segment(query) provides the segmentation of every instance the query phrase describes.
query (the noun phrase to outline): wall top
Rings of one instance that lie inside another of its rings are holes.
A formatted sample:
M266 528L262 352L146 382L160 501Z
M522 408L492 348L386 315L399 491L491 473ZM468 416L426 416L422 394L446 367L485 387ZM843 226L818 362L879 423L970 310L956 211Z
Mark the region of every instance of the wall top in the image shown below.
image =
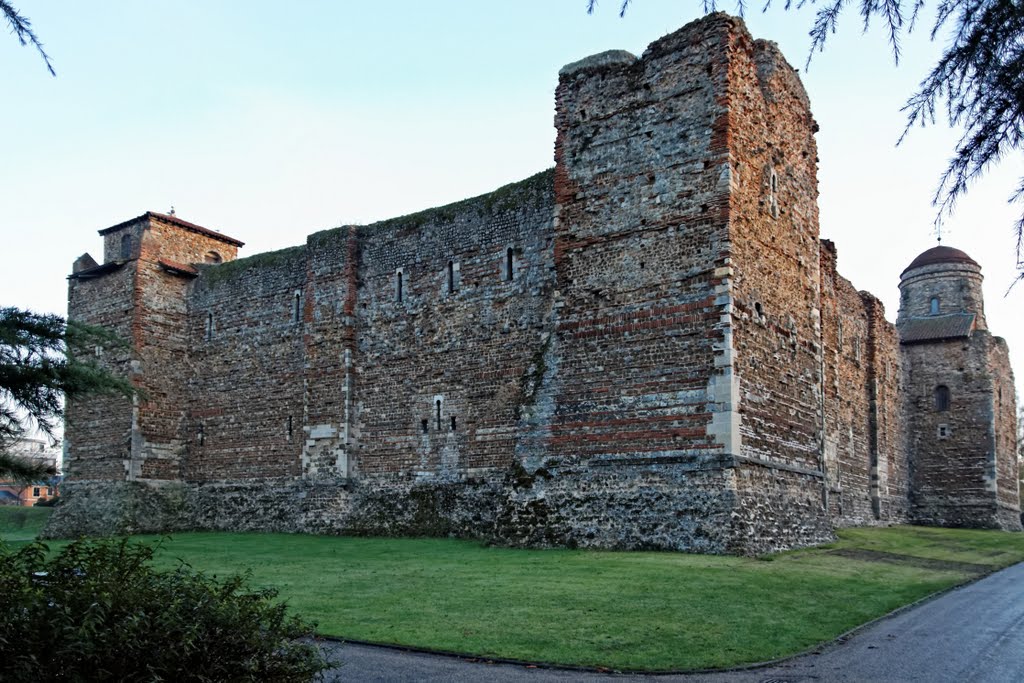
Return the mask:
M582 59L563 66L559 71L559 76L568 76L581 71L618 66L628 66L637 61L637 57L628 51L622 50L608 50Z

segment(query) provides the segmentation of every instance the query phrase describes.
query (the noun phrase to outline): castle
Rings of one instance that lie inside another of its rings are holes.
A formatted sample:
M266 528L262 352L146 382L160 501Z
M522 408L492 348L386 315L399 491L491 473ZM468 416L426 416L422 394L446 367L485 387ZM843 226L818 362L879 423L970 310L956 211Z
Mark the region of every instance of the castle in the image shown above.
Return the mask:
M105 364L128 375L141 392L134 400L99 396L68 405L65 500L52 518L47 535L207 528L356 534L455 535L512 544L755 553L825 541L837 526L902 523L1020 529L1014 384L1005 343L985 325L979 265L963 252L942 245L922 253L903 271L897 324L887 322L880 302L838 274L835 246L818 236L816 125L800 80L773 43L752 39L739 19L714 13L652 43L640 58L623 51L606 52L563 67L556 93L555 168L481 197L368 226L345 226L311 235L298 247L237 260L240 241L168 214L147 213L102 231L104 263L83 254L69 279L69 317L110 328L128 341L127 349L96 349Z

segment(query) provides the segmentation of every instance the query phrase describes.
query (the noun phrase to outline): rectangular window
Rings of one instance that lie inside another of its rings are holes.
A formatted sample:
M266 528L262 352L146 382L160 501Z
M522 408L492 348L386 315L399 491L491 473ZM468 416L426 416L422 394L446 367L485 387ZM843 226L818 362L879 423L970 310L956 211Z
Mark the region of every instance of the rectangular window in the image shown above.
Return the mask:
M41 495L39 487L33 487L33 494L32 492L33 497L38 497Z
M506 252L505 277L506 281L512 281L514 278L514 270L513 249L509 247Z

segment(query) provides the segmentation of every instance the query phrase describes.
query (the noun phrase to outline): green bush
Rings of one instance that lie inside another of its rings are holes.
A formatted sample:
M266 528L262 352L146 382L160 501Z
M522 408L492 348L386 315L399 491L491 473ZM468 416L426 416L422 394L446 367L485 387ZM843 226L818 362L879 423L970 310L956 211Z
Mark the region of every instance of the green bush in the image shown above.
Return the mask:
M233 576L222 581L197 572L183 564L173 571L160 572L151 568L152 548L122 540L75 541L53 555L43 543L35 542L14 551L0 545L0 659L4 680L23 681L67 680L72 681L242 681L246 680L307 681L317 677L328 666L315 645L295 639L312 636L312 625L286 614L286 606L277 601L275 589L248 590L243 577Z
M60 501L59 496L55 496L45 499L40 499L35 502L34 507L53 507L57 505Z

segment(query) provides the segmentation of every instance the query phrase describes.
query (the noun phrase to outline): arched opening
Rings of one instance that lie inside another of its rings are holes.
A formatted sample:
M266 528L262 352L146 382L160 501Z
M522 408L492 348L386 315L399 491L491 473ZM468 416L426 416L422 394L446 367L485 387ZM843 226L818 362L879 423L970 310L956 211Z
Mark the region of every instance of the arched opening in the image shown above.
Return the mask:
M223 260L221 255L215 251L208 251L204 256L204 262L208 264L220 264Z
M448 293L454 293L455 289L455 272L454 265L453 261L449 260L447 266L447 277Z
M950 407L950 391L948 387L944 385L938 385L934 391L934 403L936 411L947 411Z
M930 315L938 315L940 311L940 301L938 297L932 297L930 301Z
M396 272L396 301L400 303L403 301L403 274L400 270Z

